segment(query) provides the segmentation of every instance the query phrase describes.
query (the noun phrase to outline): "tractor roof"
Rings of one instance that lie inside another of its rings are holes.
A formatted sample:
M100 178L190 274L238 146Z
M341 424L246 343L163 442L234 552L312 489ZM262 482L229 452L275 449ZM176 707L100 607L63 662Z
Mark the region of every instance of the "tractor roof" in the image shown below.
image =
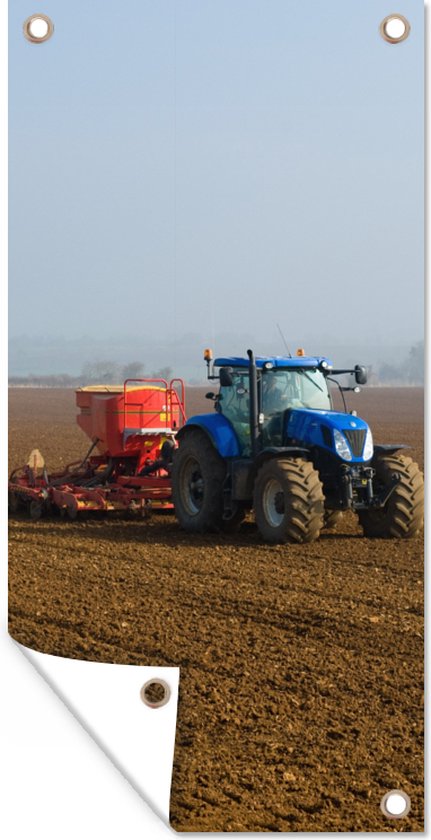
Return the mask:
M266 363L270 363L275 368L316 368L324 361L330 369L333 366L331 361L326 357L321 356L317 357L299 356L289 357L285 356L263 357L255 357L256 368L262 368ZM214 365L222 367L232 367L236 368L240 367L249 368L249 359L238 357L220 357L215 359Z

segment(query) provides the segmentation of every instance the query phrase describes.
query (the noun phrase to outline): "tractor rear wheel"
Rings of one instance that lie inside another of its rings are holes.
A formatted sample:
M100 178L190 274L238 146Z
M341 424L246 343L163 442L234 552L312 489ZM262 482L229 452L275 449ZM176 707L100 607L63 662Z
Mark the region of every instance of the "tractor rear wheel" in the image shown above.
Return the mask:
M359 511L358 515L365 537L376 538L412 538L419 532L423 525L424 513L424 485L423 476L418 466L411 458L395 454L378 455L372 465L376 471L375 481L375 492L389 490L397 482L393 491L384 507Z
M188 532L200 532L222 530L223 499L223 484L226 472L225 464L206 435L197 429L189 432L181 442L174 455L172 470L172 493L176 516L181 526Z
M324 495L318 473L310 462L299 458L297 459L272 459L265 462L259 471L255 482L254 501L255 516L258 528L264 540L271 543L284 543L288 542L307 543L317 539L324 524Z

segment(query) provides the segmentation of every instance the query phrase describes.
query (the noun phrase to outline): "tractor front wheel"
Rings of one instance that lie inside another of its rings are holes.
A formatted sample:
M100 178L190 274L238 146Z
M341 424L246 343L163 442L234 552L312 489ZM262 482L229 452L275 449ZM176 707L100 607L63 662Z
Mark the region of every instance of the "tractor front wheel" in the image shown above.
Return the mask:
M198 430L192 430L180 442L179 447L174 454L172 470L172 493L176 516L181 526L188 532L202 532L222 529L223 500L223 484L226 472L225 464L206 435Z
M378 455L373 464L376 471L374 482L374 488L377 493L387 491L394 488L383 508L368 509L359 511L358 515L365 537L376 538L413 538L423 526L424 512L424 485L423 476L418 466L411 458L394 454Z
M317 539L324 524L324 495L318 473L310 462L299 459L272 459L264 463L257 475L254 494L254 507L257 526L264 540L271 543L284 543L288 542L307 543Z

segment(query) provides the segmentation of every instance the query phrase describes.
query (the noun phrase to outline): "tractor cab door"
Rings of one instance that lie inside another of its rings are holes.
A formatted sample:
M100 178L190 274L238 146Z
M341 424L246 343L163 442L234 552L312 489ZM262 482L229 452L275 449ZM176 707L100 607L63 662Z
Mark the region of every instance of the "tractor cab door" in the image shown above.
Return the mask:
M283 420L284 412L288 405L287 386L285 381L285 377L280 376L281 371L269 370L264 372L261 382L261 400L263 420L262 433L263 442L264 446L281 446L283 441Z
M240 447L241 455L245 456L251 453L250 419L249 382L248 371L244 370L234 370L230 372L231 384L225 385L221 384L217 404L217 410L229 420L233 427L236 433Z
M302 391L302 377L297 371L281 369L270 369L263 372L261 383L261 400L263 419L262 433L264 446L282 446L284 435L284 420L286 410L293 407L305 407Z

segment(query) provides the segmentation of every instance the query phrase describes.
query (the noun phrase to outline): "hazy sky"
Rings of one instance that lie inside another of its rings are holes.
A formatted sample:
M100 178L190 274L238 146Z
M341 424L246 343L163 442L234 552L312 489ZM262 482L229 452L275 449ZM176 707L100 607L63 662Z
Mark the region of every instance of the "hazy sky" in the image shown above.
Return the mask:
M10 335L59 336L145 335L146 340L166 334L174 343L190 332L205 333L223 354L239 350L216 345L221 333L250 333L263 338L273 335L276 321L290 334L336 339L342 343L415 341L423 336L423 4L417 0L244 0L84 0L33 3L16 0L10 4L10 267ZM36 7L54 19L55 35L45 44L31 45L22 36L22 22ZM388 45L379 35L379 22L395 8L411 20L411 36L400 45Z

